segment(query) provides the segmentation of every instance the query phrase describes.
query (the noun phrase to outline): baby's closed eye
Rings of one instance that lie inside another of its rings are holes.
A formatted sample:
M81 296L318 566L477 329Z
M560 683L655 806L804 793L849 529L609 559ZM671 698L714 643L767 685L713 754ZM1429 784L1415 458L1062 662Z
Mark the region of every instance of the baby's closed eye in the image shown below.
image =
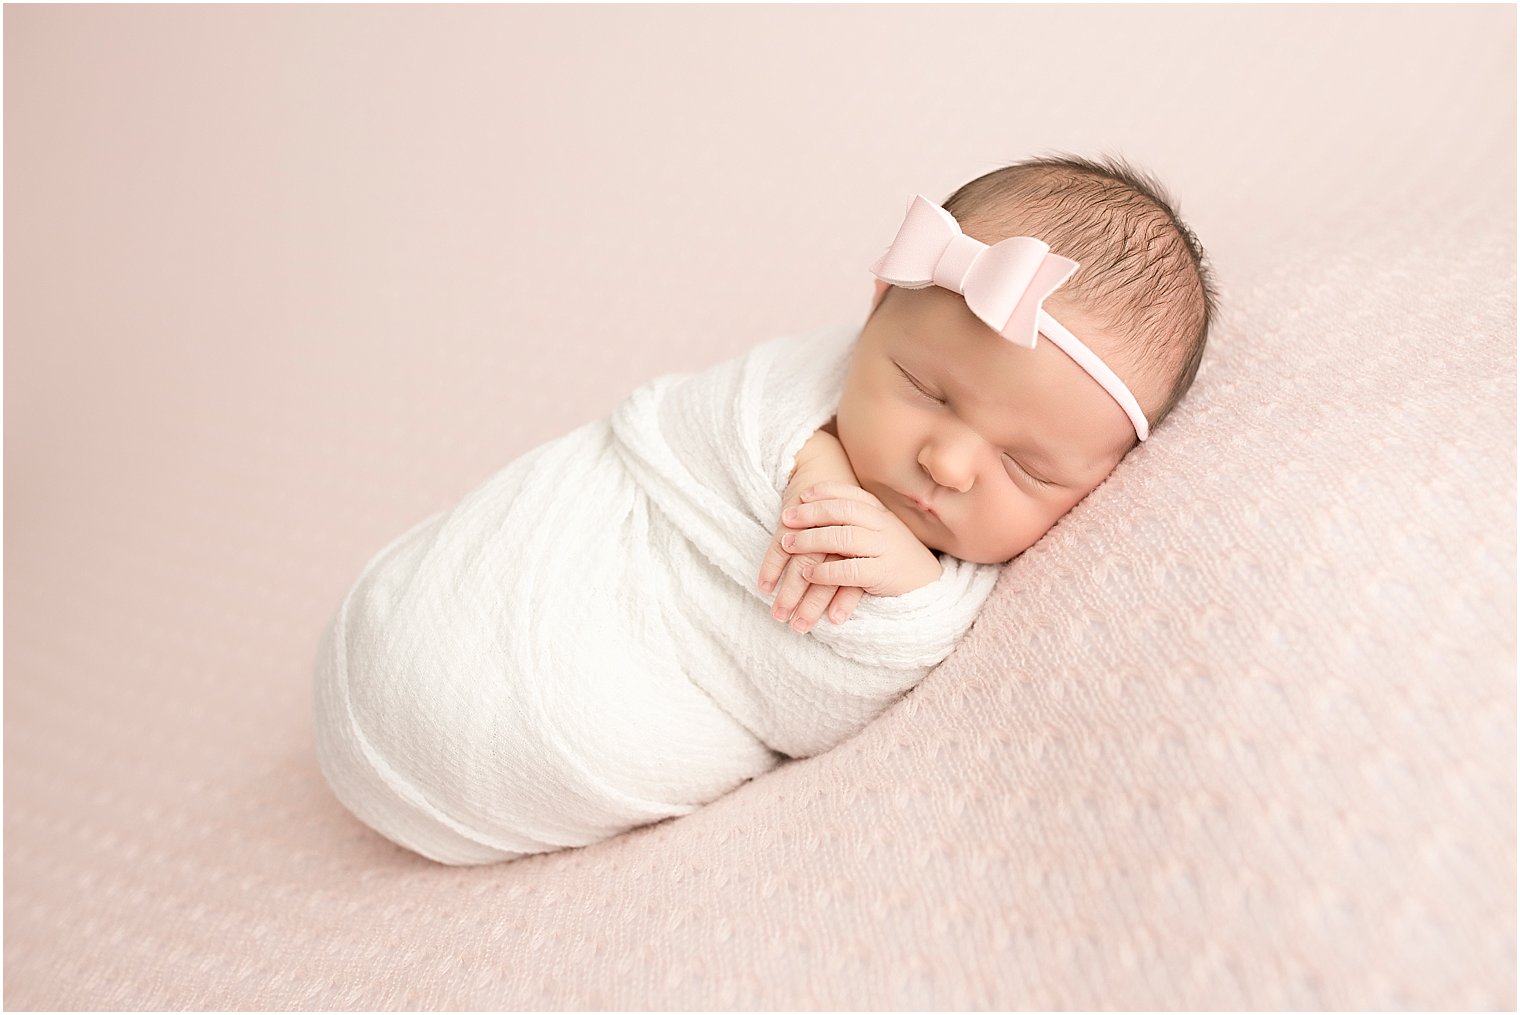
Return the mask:
M945 398L934 395L899 364L894 361L893 365L906 385L923 398L938 405L947 405ZM1028 481L1041 488L1051 488L1060 485L1051 481L1041 478L1020 462L1005 450L1002 457L1013 466L1012 471L1022 474Z

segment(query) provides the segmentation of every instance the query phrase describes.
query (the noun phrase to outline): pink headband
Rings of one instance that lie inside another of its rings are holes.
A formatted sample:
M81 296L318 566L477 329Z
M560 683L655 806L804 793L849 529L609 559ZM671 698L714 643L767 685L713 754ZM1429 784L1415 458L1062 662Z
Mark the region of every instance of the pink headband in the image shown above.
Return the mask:
M970 311L1013 344L1033 350L1039 334L1043 334L1103 386L1129 416L1141 442L1148 437L1148 421L1127 386L1100 358L1040 307L1043 300L1078 270L1078 262L1050 253L1048 245L1037 238L1022 236L1008 238L990 246L965 235L950 212L917 194L909 202L906 216L892 244L869 270L880 279L901 288L918 289L934 284L963 295Z

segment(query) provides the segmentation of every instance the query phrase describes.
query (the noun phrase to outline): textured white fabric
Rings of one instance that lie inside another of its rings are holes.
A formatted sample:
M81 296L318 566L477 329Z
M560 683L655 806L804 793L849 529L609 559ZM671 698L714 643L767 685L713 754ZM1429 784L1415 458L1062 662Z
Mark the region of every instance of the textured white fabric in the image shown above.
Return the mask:
M699 374L660 377L634 391L612 414L521 455L454 506L419 523L373 557L336 614L318 656L315 714L319 760L337 796L361 819L399 844L447 864L482 863L589 844L638 826L688 813L790 757L815 756L855 733L950 653L990 593L1000 569L942 555L939 580L899 597L867 596L848 621L799 634L773 619L756 582L799 448L836 411L859 325L772 340Z

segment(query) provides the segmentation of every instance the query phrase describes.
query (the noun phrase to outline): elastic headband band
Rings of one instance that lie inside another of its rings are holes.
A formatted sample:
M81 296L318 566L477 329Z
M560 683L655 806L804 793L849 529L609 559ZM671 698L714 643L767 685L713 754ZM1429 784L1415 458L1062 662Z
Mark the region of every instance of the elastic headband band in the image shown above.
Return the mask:
M869 270L879 279L903 288L916 289L937 285L964 296L968 309L1000 335L1023 348L1034 349L1042 333L1099 383L1128 415L1141 442L1148 437L1148 421L1133 395L1115 372L1074 335L1041 308L1042 301L1078 269L1078 262L1051 253L1048 245L1033 236L1010 237L990 246L965 235L950 212L915 194L893 242Z

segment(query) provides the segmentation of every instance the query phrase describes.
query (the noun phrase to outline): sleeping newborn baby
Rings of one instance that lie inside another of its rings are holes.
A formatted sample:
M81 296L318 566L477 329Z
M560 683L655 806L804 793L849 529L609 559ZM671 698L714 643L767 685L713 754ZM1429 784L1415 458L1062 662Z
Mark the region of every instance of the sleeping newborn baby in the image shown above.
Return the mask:
M935 550L975 563L1001 563L1028 548L1105 479L1122 458L1171 412L1196 375L1214 299L1201 249L1152 182L1047 159L988 174L961 188L940 211L917 197L892 248L877 262L874 305L856 345L836 418L807 446L781 532L761 568L761 588L768 591L783 570L774 616L805 632L827 607L834 623L846 618L862 593L896 596L939 576ZM992 275L984 262L967 274L965 299L957 295L973 246L957 262L943 241L958 226L968 238L1040 237L1072 259L1041 253L1045 244L1033 240L1007 258L1028 257L1037 273L1026 295L1047 296L1037 327L1038 302L1014 310L988 292L986 314L975 313L977 275Z
M944 660L975 619L1003 564L1034 544L1164 419L1192 383L1204 346L1214 298L1200 247L1156 186L1120 164L1061 158L1022 162L968 182L940 207L916 195L887 251L872 266L876 294L866 323L774 340L699 374L660 377L636 390L610 414L520 456L451 508L422 521L371 558L328 627L316 668L317 757L335 794L356 816L396 843L444 864L479 864L594 843L640 826L689 813L781 762L822 753L856 733Z

